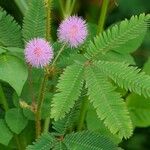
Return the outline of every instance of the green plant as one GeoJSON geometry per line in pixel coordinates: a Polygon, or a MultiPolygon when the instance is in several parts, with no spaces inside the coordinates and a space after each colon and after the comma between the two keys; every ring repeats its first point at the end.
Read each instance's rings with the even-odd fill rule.
{"type": "MultiPolygon", "coordinates": [[[[131,137],[135,126],[146,126],[150,125],[150,121],[146,115],[144,110],[149,109],[148,104],[139,106],[142,102],[139,100],[131,100],[126,93],[131,92],[140,96],[147,102],[150,97],[150,76],[146,74],[140,69],[134,66],[135,63],[131,55],[142,43],[149,27],[150,19],[150,14],[143,14],[132,16],[131,19],[126,19],[118,23],[103,31],[107,8],[108,3],[103,3],[102,14],[98,26],[93,26],[88,22],[89,35],[84,44],[76,48],[71,48],[65,43],[63,44],[58,41],[54,42],[53,46],[55,59],[43,69],[34,69],[28,64],[24,64],[24,48],[27,42],[34,38],[45,38],[48,42],[53,40],[51,33],[53,26],[49,22],[53,20],[51,13],[52,6],[55,1],[49,0],[32,0],[28,2],[28,7],[25,14],[22,27],[19,26],[11,16],[6,14],[4,10],[0,8],[0,77],[1,81],[0,90],[0,102],[2,110],[0,122],[0,133],[4,137],[0,139],[0,143],[6,146],[10,149],[45,150],[53,149],[65,150],[69,149],[86,150],[95,150],[100,149],[109,150],[118,149],[118,143],[124,138],[126,139],[131,137]],[[89,117],[93,115],[93,121],[99,123],[99,127],[91,124],[89,117]],[[138,105],[139,110],[143,108],[143,112],[136,110],[138,105]],[[34,131],[26,135],[27,130],[34,131]],[[140,120],[136,113],[144,119],[140,120]],[[37,138],[34,143],[35,138],[35,133],[37,138]]],[[[76,1],[67,0],[67,2],[61,1],[61,9],[63,17],[71,16],[76,1]]]]}

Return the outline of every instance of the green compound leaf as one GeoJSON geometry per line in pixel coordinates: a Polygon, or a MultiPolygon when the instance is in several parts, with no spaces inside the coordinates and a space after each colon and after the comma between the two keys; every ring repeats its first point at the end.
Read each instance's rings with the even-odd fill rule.
{"type": "Polygon", "coordinates": [[[88,91],[89,98],[91,102],[96,110],[97,114],[100,119],[104,121],[104,123],[113,134],[118,134],[120,138],[124,137],[127,138],[131,136],[132,132],[132,125],[126,105],[123,101],[120,94],[116,92],[115,93],[115,88],[100,71],[101,70],[97,67],[93,66],[88,66],[86,69],[85,74],[88,91]]]}
{"type": "Polygon", "coordinates": [[[54,150],[69,150],[63,142],[59,141],[56,143],[55,144],[55,145],[53,149],[54,150]]]}
{"type": "Polygon", "coordinates": [[[10,109],[6,112],[5,117],[6,122],[8,126],[11,130],[13,132],[17,134],[19,134],[26,126],[28,122],[28,121],[23,115],[22,111],[18,108],[12,108],[14,109],[10,109]]]}
{"type": "Polygon", "coordinates": [[[65,143],[69,150],[117,150],[117,146],[109,139],[102,135],[96,133],[88,132],[90,131],[85,131],[83,132],[79,132],[66,135],[65,140],[64,138],[64,143],[65,143]]]}
{"type": "Polygon", "coordinates": [[[43,37],[43,38],[45,37],[46,25],[46,12],[44,4],[44,1],[42,0],[32,0],[29,2],[29,6],[27,10],[24,18],[23,31],[23,36],[26,42],[27,41],[28,41],[34,38],[39,37],[43,37]]]}
{"type": "Polygon", "coordinates": [[[66,113],[68,113],[73,106],[74,106],[75,102],[78,98],[80,96],[81,90],[83,83],[84,66],[77,64],[73,64],[75,65],[68,66],[65,70],[63,74],[61,76],[59,82],[57,86],[58,90],[58,93],[55,94],[53,99],[52,102],[51,117],[55,119],[56,120],[58,120],[64,117],[66,113]]]}
{"type": "Polygon", "coordinates": [[[129,64],[135,65],[135,62],[133,57],[129,54],[123,54],[113,51],[109,51],[109,53],[108,51],[106,55],[101,55],[99,56],[99,60],[107,61],[114,62],[125,62],[129,64]]]}
{"type": "Polygon", "coordinates": [[[56,142],[54,137],[48,133],[47,134],[43,134],[40,138],[35,141],[37,142],[33,142],[33,145],[29,145],[26,149],[27,150],[50,150],[53,146],[54,148],[54,145],[56,142]]]}
{"type": "Polygon", "coordinates": [[[66,114],[65,118],[63,118],[53,123],[53,129],[57,132],[64,135],[67,131],[67,130],[72,128],[73,127],[75,123],[77,123],[80,112],[81,103],[81,99],[80,99],[77,101],[76,102],[74,106],[70,111],[70,112],[66,114]]]}
{"type": "Polygon", "coordinates": [[[139,95],[143,95],[145,98],[150,97],[150,76],[145,74],[144,72],[140,72],[141,70],[136,67],[130,66],[128,64],[122,63],[111,62],[103,61],[99,61],[97,64],[97,66],[101,72],[102,72],[107,76],[113,80],[116,84],[122,88],[126,89],[127,90],[131,90],[129,91],[134,92],[139,95]]]}
{"type": "Polygon", "coordinates": [[[127,19],[123,21],[118,25],[116,25],[106,31],[103,32],[99,35],[95,37],[93,41],[91,41],[87,47],[87,51],[86,56],[91,59],[92,58],[100,59],[99,58],[99,56],[108,51],[112,50],[116,51],[120,53],[130,53],[137,49],[140,46],[147,31],[148,24],[150,19],[150,15],[140,14],[142,15],[136,16],[132,16],[130,20],[127,20],[127,19]]]}
{"type": "Polygon", "coordinates": [[[20,97],[21,92],[26,80],[27,80],[28,72],[26,67],[23,61],[20,59],[14,56],[8,55],[0,55],[0,79],[10,84],[15,90],[20,97]]]}
{"type": "Polygon", "coordinates": [[[7,126],[7,125],[3,119],[0,119],[0,143],[4,145],[8,145],[13,136],[12,132],[11,132],[7,126]]]}
{"type": "Polygon", "coordinates": [[[12,16],[8,15],[7,14],[1,7],[0,9],[0,44],[1,46],[10,47],[22,47],[23,44],[22,41],[21,29],[19,25],[16,22],[12,16]]]}

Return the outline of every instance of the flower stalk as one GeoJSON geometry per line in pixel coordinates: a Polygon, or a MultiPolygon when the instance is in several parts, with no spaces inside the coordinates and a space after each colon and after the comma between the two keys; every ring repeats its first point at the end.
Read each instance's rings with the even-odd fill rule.
{"type": "Polygon", "coordinates": [[[64,19],[69,17],[69,15],[70,17],[72,13],[75,5],[76,0],[66,0],[65,5],[62,0],[59,0],[59,2],[61,10],[62,15],[64,19]]]}
{"type": "Polygon", "coordinates": [[[98,34],[102,32],[104,28],[105,21],[106,19],[107,13],[109,2],[109,0],[103,0],[101,9],[100,16],[98,23],[98,28],[97,32],[98,34]]]}
{"type": "Polygon", "coordinates": [[[56,56],[53,61],[52,66],[54,66],[60,55],[63,51],[66,45],[66,43],[63,44],[63,45],[56,56]]]}
{"type": "Polygon", "coordinates": [[[51,38],[50,31],[51,33],[50,29],[51,31],[51,9],[52,5],[51,7],[52,3],[52,0],[47,0],[45,1],[46,15],[47,15],[46,20],[46,39],[48,42],[51,38]]]}
{"type": "Polygon", "coordinates": [[[45,93],[46,89],[46,84],[48,79],[48,75],[45,73],[44,77],[41,84],[41,89],[40,87],[38,102],[36,114],[36,137],[38,138],[40,136],[41,132],[42,128],[41,130],[41,111],[44,100],[45,93]]]}

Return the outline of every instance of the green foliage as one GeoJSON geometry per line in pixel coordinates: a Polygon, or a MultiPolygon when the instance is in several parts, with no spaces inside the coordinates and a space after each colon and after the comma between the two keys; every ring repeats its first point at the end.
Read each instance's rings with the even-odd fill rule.
{"type": "Polygon", "coordinates": [[[150,15],[141,14],[138,18],[138,16],[133,16],[129,21],[127,20],[122,21],[119,25],[116,25],[106,31],[102,32],[101,34],[94,38],[94,41],[91,41],[88,46],[87,48],[87,52],[86,56],[89,58],[93,58],[93,57],[98,59],[100,55],[111,50],[117,51],[120,53],[128,53],[133,51],[140,46],[146,33],[149,19],[150,19],[150,15]],[[135,44],[130,47],[131,43],[129,42],[132,41],[132,44],[135,44]],[[134,39],[134,43],[133,41],[134,39]],[[123,48],[123,52],[122,50],[123,48]],[[130,43],[130,46],[129,44],[130,43]]]}
{"type": "Polygon", "coordinates": [[[18,108],[14,108],[10,109],[6,112],[5,117],[6,122],[8,126],[11,130],[13,132],[17,134],[19,134],[26,126],[28,122],[26,118],[23,116],[22,111],[18,108]]]}
{"type": "Polygon", "coordinates": [[[63,142],[59,141],[57,143],[56,141],[55,148],[54,146],[53,150],[68,150],[66,146],[63,142]]]}
{"type": "Polygon", "coordinates": [[[6,51],[6,50],[0,47],[0,54],[7,52],[6,51]]]}
{"type": "Polygon", "coordinates": [[[128,64],[122,63],[111,62],[103,61],[99,61],[97,64],[97,66],[100,70],[102,72],[107,76],[111,78],[116,84],[122,88],[126,88],[124,89],[129,90],[132,92],[134,92],[140,95],[144,95],[144,97],[150,97],[150,76],[146,75],[145,74],[144,72],[140,72],[141,70],[136,67],[128,66],[128,64]]]}
{"type": "Polygon", "coordinates": [[[106,55],[100,55],[99,58],[101,60],[115,62],[125,62],[129,64],[135,65],[135,62],[133,58],[130,54],[123,54],[113,51],[109,51],[109,53],[108,51],[106,55]]]}
{"type": "Polygon", "coordinates": [[[64,142],[68,148],[68,149],[79,150],[117,150],[117,148],[113,142],[112,142],[104,136],[103,136],[99,134],[94,133],[86,131],[82,132],[80,132],[69,134],[65,137],[64,142]]]}
{"type": "Polygon", "coordinates": [[[88,92],[89,98],[91,102],[96,110],[98,117],[102,120],[104,120],[104,124],[108,127],[113,134],[117,133],[120,136],[118,137],[123,137],[127,138],[131,136],[132,132],[132,125],[127,108],[121,97],[121,95],[114,91],[115,89],[107,79],[100,71],[99,68],[98,68],[94,66],[88,66],[86,69],[86,83],[88,88],[88,92]]]}
{"type": "Polygon", "coordinates": [[[23,36],[26,42],[27,41],[28,41],[34,38],[39,37],[43,37],[43,38],[45,37],[46,29],[46,12],[44,4],[44,1],[42,0],[32,0],[29,2],[29,6],[27,10],[24,18],[23,31],[23,36]]]}
{"type": "Polygon", "coordinates": [[[5,145],[9,145],[8,144],[12,138],[13,136],[12,132],[10,131],[5,122],[3,119],[0,119],[0,143],[5,145]]]}
{"type": "Polygon", "coordinates": [[[135,94],[131,94],[127,99],[127,105],[130,112],[130,113],[134,126],[142,127],[146,127],[150,126],[150,103],[149,99],[146,99],[142,96],[137,95],[135,94]]]}
{"type": "Polygon", "coordinates": [[[30,145],[25,149],[28,150],[50,150],[50,147],[51,149],[54,145],[54,141],[55,141],[54,137],[50,134],[46,133],[48,134],[43,134],[40,138],[36,140],[37,141],[32,144],[34,145],[30,145]]]}
{"type": "Polygon", "coordinates": [[[24,52],[23,54],[24,50],[22,48],[16,47],[0,47],[0,54],[7,54],[15,56],[23,60],[24,62],[24,52]]]}
{"type": "Polygon", "coordinates": [[[59,82],[57,86],[58,90],[58,93],[54,95],[54,97],[52,103],[51,117],[55,119],[56,120],[63,118],[65,115],[65,113],[68,113],[73,106],[74,106],[75,102],[78,98],[80,94],[81,89],[83,84],[83,80],[84,66],[83,66],[79,64],[73,64],[75,65],[68,66],[65,70],[63,74],[61,76],[59,82]]]}
{"type": "Polygon", "coordinates": [[[8,15],[7,14],[1,7],[0,10],[0,46],[11,47],[22,47],[21,29],[20,27],[16,22],[12,16],[8,15]]]}
{"type": "MultiPolygon", "coordinates": [[[[146,127],[150,126],[150,98],[147,99],[142,96],[140,96],[136,94],[133,93],[131,94],[127,97],[127,105],[130,112],[131,118],[135,127],[137,126],[138,127],[146,127]]],[[[148,74],[150,75],[150,59],[149,59],[144,66],[143,72],[144,71],[148,74]]]]}
{"type": "MultiPolygon", "coordinates": [[[[123,138],[127,139],[132,135],[133,129],[132,122],[135,127],[146,127],[150,125],[149,112],[150,105],[149,101],[150,97],[150,77],[137,68],[130,65],[136,65],[131,54],[135,56],[133,52],[141,45],[150,23],[150,14],[147,15],[143,14],[131,17],[131,19],[122,21],[110,27],[105,31],[96,36],[98,26],[87,21],[88,31],[88,36],[81,46],[74,48],[70,47],[66,44],[58,60],[52,65],[47,66],[42,69],[31,69],[28,76],[28,70],[24,63],[24,56],[22,38],[22,34],[25,43],[34,38],[44,38],[47,40],[55,41],[53,45],[54,55],[56,59],[60,51],[63,43],[55,39],[56,35],[56,28],[59,20],[58,11],[59,6],[65,12],[72,5],[70,11],[77,10],[76,8],[80,8],[80,4],[75,3],[75,0],[61,1],[54,1],[54,7],[55,13],[50,13],[52,0],[25,0],[27,2],[26,9],[20,10],[25,15],[23,20],[22,32],[20,26],[15,22],[13,18],[0,8],[0,80],[3,82],[2,85],[0,100],[2,105],[2,109],[0,109],[0,118],[6,118],[0,120],[0,144],[0,149],[9,149],[7,150],[18,149],[23,150],[27,146],[26,150],[116,150],[121,149],[116,146],[123,138]],[[47,75],[48,79],[47,84],[41,86],[45,91],[39,92],[40,83],[43,75],[47,75]],[[39,133],[44,132],[33,144],[28,146],[35,138],[35,130],[39,129],[39,133]],[[25,104],[20,106],[20,98],[25,104]],[[40,113],[39,120],[34,115],[40,113]],[[56,20],[50,20],[53,15],[56,20]],[[55,35],[51,34],[50,27],[55,35]],[[124,93],[118,90],[124,89],[124,93]],[[37,109],[40,103],[41,101],[41,107],[37,109]],[[60,6],[56,4],[60,2],[60,6]],[[78,4],[73,8],[74,4],[78,4]],[[118,88],[114,86],[117,84],[118,88]]],[[[149,72],[149,61],[145,68],[149,72]]],[[[81,11],[89,19],[90,15],[81,11]]],[[[16,1],[20,9],[22,7],[19,2],[16,1]]],[[[91,11],[96,18],[95,11],[91,11]]],[[[111,2],[111,8],[113,8],[113,2],[111,2]]],[[[100,10],[98,4],[96,9],[100,10]]],[[[93,5],[97,2],[95,0],[92,4],[93,5]]],[[[93,6],[90,8],[92,10],[93,6]]]]}
{"type": "Polygon", "coordinates": [[[28,74],[27,69],[25,65],[22,61],[22,60],[14,56],[10,55],[7,55],[3,54],[5,55],[0,55],[0,79],[10,84],[15,90],[20,97],[21,92],[25,82],[27,79],[28,74]]]}
{"type": "Polygon", "coordinates": [[[97,114],[93,106],[91,106],[93,105],[89,106],[89,108],[87,112],[86,118],[86,122],[87,128],[89,131],[95,132],[105,136],[110,139],[112,140],[110,141],[115,141],[113,142],[117,144],[120,143],[122,139],[119,138],[118,135],[116,135],[112,134],[108,128],[104,125],[103,121],[102,121],[99,119],[97,114]]]}
{"type": "Polygon", "coordinates": [[[77,122],[79,114],[81,102],[80,99],[75,103],[75,104],[73,108],[71,109],[69,113],[65,115],[65,118],[59,120],[55,122],[54,121],[53,128],[54,130],[55,128],[55,131],[61,134],[65,134],[67,131],[68,130],[72,128],[73,128],[74,124],[77,122]]]}
{"type": "Polygon", "coordinates": [[[149,76],[150,74],[150,67],[149,69],[150,65],[150,57],[146,63],[145,63],[143,71],[147,73],[149,76]]]}

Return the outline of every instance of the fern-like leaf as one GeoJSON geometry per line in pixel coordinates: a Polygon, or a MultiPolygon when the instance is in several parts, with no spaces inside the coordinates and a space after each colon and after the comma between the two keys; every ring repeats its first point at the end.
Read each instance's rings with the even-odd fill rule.
{"type": "Polygon", "coordinates": [[[54,147],[53,150],[68,150],[70,149],[66,149],[68,148],[66,146],[63,142],[59,141],[57,142],[56,142],[54,147]]]}
{"type": "Polygon", "coordinates": [[[87,131],[83,131],[85,132],[80,132],[69,134],[65,137],[64,142],[68,148],[68,149],[73,150],[117,150],[117,148],[115,144],[109,139],[102,135],[94,133],[87,131]]]}
{"type": "Polygon", "coordinates": [[[88,89],[88,93],[90,100],[93,104],[93,105],[96,110],[98,117],[102,120],[104,120],[104,124],[108,127],[113,134],[118,133],[119,137],[123,137],[128,138],[132,133],[132,125],[127,108],[121,97],[121,95],[114,91],[115,89],[110,82],[108,82],[107,78],[103,75],[97,67],[93,66],[88,66],[86,69],[85,75],[86,77],[86,82],[88,89]]]}
{"type": "Polygon", "coordinates": [[[50,148],[52,148],[54,146],[55,142],[56,142],[54,137],[48,133],[49,134],[43,134],[40,138],[36,140],[37,141],[32,144],[34,145],[30,145],[25,149],[28,150],[50,150],[50,148]]]}
{"type": "Polygon", "coordinates": [[[72,127],[73,127],[74,124],[74,122],[75,124],[78,119],[79,114],[80,110],[81,101],[79,99],[75,104],[73,108],[72,108],[68,114],[66,114],[65,118],[64,118],[53,123],[53,129],[56,129],[54,130],[61,134],[65,134],[67,130],[68,129],[72,127]]]}
{"type": "Polygon", "coordinates": [[[32,0],[29,2],[29,6],[27,11],[26,12],[24,20],[23,29],[23,36],[26,42],[27,41],[28,41],[32,39],[33,38],[39,37],[43,38],[45,37],[46,29],[46,11],[45,7],[44,0],[32,0]]]}
{"type": "Polygon", "coordinates": [[[63,74],[61,75],[60,80],[57,86],[58,90],[58,93],[54,95],[54,97],[52,103],[51,117],[55,119],[56,120],[63,118],[65,115],[65,113],[68,113],[73,106],[74,106],[75,102],[78,98],[80,94],[80,93],[83,83],[84,66],[83,66],[79,64],[73,64],[75,65],[68,66],[65,70],[63,74]]]}
{"type": "Polygon", "coordinates": [[[1,7],[0,10],[0,45],[6,47],[22,47],[21,29],[19,25],[16,22],[12,16],[8,15],[7,14],[1,7]]]}
{"type": "Polygon", "coordinates": [[[133,57],[129,54],[123,54],[113,51],[109,51],[109,53],[108,51],[106,55],[103,55],[99,56],[99,60],[107,61],[116,62],[125,62],[130,64],[135,65],[135,62],[133,57]]]}
{"type": "MultiPolygon", "coordinates": [[[[99,55],[111,50],[117,50],[123,46],[124,47],[128,47],[128,42],[132,40],[137,38],[141,38],[141,35],[143,35],[143,33],[146,33],[149,19],[150,19],[150,15],[141,14],[138,18],[138,16],[134,16],[129,20],[127,20],[127,19],[121,22],[120,25],[116,25],[106,31],[102,32],[101,34],[94,38],[94,41],[91,41],[87,47],[87,51],[86,56],[91,59],[94,58],[98,59],[99,55]]],[[[138,39],[136,43],[135,42],[136,47],[140,46],[140,45],[142,41],[141,39],[140,43],[138,39]]],[[[143,37],[144,39],[144,36],[143,37]]],[[[120,50],[121,52],[121,49],[120,50]]]]}
{"type": "Polygon", "coordinates": [[[144,72],[140,72],[141,70],[136,67],[130,66],[128,64],[124,63],[120,63],[103,61],[99,61],[97,64],[97,67],[99,67],[99,69],[109,77],[117,84],[122,88],[123,88],[132,92],[134,92],[140,95],[144,95],[145,98],[150,97],[150,76],[145,74],[144,72]]]}

